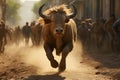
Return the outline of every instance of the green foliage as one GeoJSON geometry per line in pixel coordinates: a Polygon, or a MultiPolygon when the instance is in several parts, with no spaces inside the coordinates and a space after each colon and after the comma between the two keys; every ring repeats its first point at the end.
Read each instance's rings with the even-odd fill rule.
{"type": "Polygon", "coordinates": [[[38,13],[39,7],[47,1],[48,0],[40,0],[40,1],[35,3],[32,10],[36,15],[36,17],[38,17],[38,13]]]}
{"type": "Polygon", "coordinates": [[[18,11],[21,5],[20,4],[19,0],[6,0],[6,20],[14,24],[15,24],[19,21],[17,20],[20,20],[20,16],[18,15],[18,11]]]}

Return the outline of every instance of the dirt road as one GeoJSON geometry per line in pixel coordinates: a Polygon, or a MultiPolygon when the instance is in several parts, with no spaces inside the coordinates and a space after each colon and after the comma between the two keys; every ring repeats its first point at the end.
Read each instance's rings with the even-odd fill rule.
{"type": "MultiPolygon", "coordinates": [[[[93,57],[94,54],[92,53],[89,55],[85,54],[80,43],[78,42],[77,42],[72,52],[68,55],[67,60],[67,67],[66,71],[62,73],[58,73],[57,69],[55,69],[51,68],[50,64],[46,57],[44,50],[42,47],[38,47],[38,48],[28,46],[26,47],[23,45],[18,46],[14,45],[7,46],[4,54],[0,56],[0,80],[120,80],[119,73],[120,72],[119,68],[120,68],[119,66],[114,68],[109,68],[103,65],[102,61],[100,62],[99,60],[103,60],[104,63],[105,61],[106,60],[101,58],[107,58],[104,56],[96,55],[99,57],[93,57]]],[[[60,56],[55,56],[56,59],[59,63],[60,59],[60,56]]],[[[113,56],[114,55],[110,56],[113,57],[113,56]]]]}

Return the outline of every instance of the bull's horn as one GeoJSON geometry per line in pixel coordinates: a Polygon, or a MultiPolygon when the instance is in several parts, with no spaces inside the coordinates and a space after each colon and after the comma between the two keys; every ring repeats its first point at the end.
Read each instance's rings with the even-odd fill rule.
{"type": "Polygon", "coordinates": [[[47,18],[47,16],[42,13],[42,9],[45,5],[44,3],[39,9],[39,16],[41,16],[43,18],[47,18]]]}
{"type": "Polygon", "coordinates": [[[73,9],[73,13],[67,16],[68,18],[69,19],[75,17],[77,13],[77,10],[75,6],[73,5],[72,4],[73,9]]]}

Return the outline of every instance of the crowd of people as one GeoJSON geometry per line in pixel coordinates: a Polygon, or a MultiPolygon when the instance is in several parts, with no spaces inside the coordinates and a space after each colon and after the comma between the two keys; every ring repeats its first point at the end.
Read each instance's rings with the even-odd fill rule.
{"type": "Polygon", "coordinates": [[[4,53],[4,51],[6,44],[10,44],[8,45],[13,44],[14,44],[18,46],[19,46],[20,43],[23,42],[28,46],[30,42],[30,38],[31,40],[33,45],[31,46],[36,46],[40,45],[41,35],[41,33],[42,27],[40,23],[36,24],[36,22],[35,21],[31,22],[31,25],[29,22],[25,22],[27,23],[21,27],[22,26],[11,27],[7,26],[4,21],[1,21],[0,24],[0,53],[4,53]]]}
{"type": "Polygon", "coordinates": [[[120,19],[117,20],[114,15],[111,15],[109,19],[108,20],[100,19],[99,18],[95,20],[94,20],[91,18],[84,19],[80,20],[76,19],[75,20],[77,24],[78,32],[78,37],[82,43],[84,48],[88,50],[91,49],[96,50],[111,51],[113,52],[116,51],[118,52],[120,49],[119,44],[120,46],[120,35],[119,37],[120,33],[120,19]]]}
{"type": "MultiPolygon", "coordinates": [[[[117,20],[113,14],[108,20],[99,19],[93,20],[92,18],[88,18],[79,20],[80,19],[75,19],[76,24],[77,26],[78,38],[81,42],[84,48],[84,49],[89,50],[89,49],[98,50],[116,51],[120,51],[120,46],[119,48],[120,42],[120,19],[117,20]]],[[[31,40],[33,45],[39,46],[38,45],[40,44],[41,36],[41,32],[42,28],[41,23],[36,24],[36,22],[35,21],[31,22],[32,23],[26,22],[26,24],[22,27],[18,26],[11,29],[5,25],[4,21],[1,21],[0,24],[0,53],[2,53],[4,52],[4,48],[8,41],[10,43],[14,43],[18,45],[19,45],[20,41],[24,41],[26,45],[28,45],[31,38],[31,40]]]]}

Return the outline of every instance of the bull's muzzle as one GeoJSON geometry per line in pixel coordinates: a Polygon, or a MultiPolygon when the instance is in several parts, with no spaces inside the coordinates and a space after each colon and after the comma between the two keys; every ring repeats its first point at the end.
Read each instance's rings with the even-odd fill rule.
{"type": "Polygon", "coordinates": [[[63,31],[63,28],[56,28],[55,32],[56,30],[56,33],[60,33],[58,34],[63,33],[64,29],[63,31]]]}

